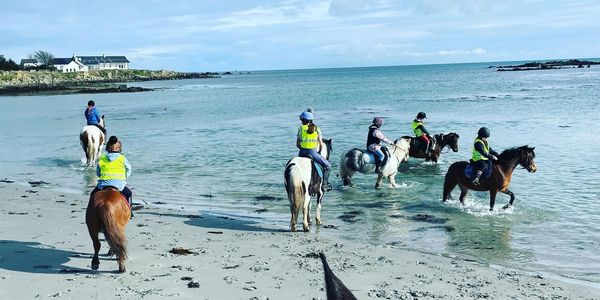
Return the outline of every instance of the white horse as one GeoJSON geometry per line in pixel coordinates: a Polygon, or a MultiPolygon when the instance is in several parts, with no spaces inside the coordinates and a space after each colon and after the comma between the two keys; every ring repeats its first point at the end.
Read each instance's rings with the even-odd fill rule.
{"type": "MultiPolygon", "coordinates": [[[[357,172],[365,174],[375,172],[374,155],[368,151],[355,148],[342,155],[340,163],[340,176],[342,179],[344,186],[352,186],[352,176],[357,172]]],[[[401,138],[394,141],[394,144],[389,145],[389,150],[390,156],[385,164],[381,168],[381,172],[379,173],[375,188],[380,188],[384,177],[388,179],[392,188],[396,188],[397,186],[395,179],[400,163],[407,161],[409,157],[410,139],[406,138],[401,138]]]]}
{"type": "MultiPolygon", "coordinates": [[[[311,196],[317,198],[317,202],[316,221],[317,225],[322,225],[321,216],[322,199],[324,195],[323,183],[323,179],[319,177],[311,159],[303,157],[293,157],[286,165],[284,176],[284,183],[287,193],[290,205],[291,215],[290,227],[292,231],[296,231],[296,227],[298,215],[301,210],[303,214],[303,231],[309,231],[310,212],[311,204],[311,196]]],[[[320,148],[319,153],[328,160],[332,147],[331,139],[323,141],[326,146],[320,148]]]]}
{"type": "MultiPolygon", "coordinates": [[[[86,167],[93,167],[95,166],[100,155],[102,150],[102,145],[106,139],[104,133],[97,127],[93,125],[87,125],[82,128],[80,135],[80,142],[86,156],[86,167]]],[[[100,126],[104,127],[104,115],[101,115],[100,126]]]]}

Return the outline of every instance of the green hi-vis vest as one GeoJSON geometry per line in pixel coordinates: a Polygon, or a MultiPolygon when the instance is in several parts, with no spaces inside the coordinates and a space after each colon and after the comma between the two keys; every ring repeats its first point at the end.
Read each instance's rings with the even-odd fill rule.
{"type": "Polygon", "coordinates": [[[314,149],[318,147],[318,127],[317,129],[315,125],[315,131],[311,134],[310,135],[307,131],[308,129],[308,125],[302,125],[300,128],[300,147],[304,149],[314,149]]]}
{"type": "Polygon", "coordinates": [[[112,161],[109,160],[106,154],[105,154],[100,157],[98,164],[100,170],[100,174],[99,179],[104,180],[126,180],[125,156],[121,155],[116,159],[112,161]]]}
{"type": "Polygon", "coordinates": [[[412,122],[412,128],[417,138],[423,135],[423,131],[419,128],[416,127],[420,127],[418,126],[423,125],[423,122],[417,121],[416,120],[412,122]]]}
{"type": "Polygon", "coordinates": [[[476,138],[474,142],[472,153],[472,160],[475,161],[484,160],[488,160],[488,158],[482,155],[481,154],[480,152],[476,150],[475,145],[476,143],[480,143],[484,146],[483,147],[485,153],[489,153],[489,147],[488,143],[484,142],[484,141],[478,138],[476,138]]]}

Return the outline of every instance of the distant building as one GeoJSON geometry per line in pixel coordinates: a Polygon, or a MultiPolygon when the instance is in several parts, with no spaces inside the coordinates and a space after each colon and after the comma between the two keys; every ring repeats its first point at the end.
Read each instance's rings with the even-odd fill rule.
{"type": "Polygon", "coordinates": [[[27,59],[21,59],[20,65],[24,68],[35,68],[39,66],[40,65],[36,59],[29,58],[27,59]]]}
{"type": "MultiPolygon", "coordinates": [[[[129,65],[130,61],[124,56],[74,56],[72,58],[53,58],[52,65],[58,70],[64,72],[79,72],[95,70],[99,70],[116,69],[125,70],[129,69],[129,65]]],[[[34,68],[40,65],[35,59],[21,59],[21,65],[25,68],[34,68]]]]}

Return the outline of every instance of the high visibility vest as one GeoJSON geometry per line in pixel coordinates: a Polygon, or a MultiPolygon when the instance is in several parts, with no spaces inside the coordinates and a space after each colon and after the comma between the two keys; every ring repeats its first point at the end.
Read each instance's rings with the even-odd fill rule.
{"type": "Polygon", "coordinates": [[[313,149],[317,148],[319,144],[318,141],[318,127],[317,129],[315,125],[315,129],[314,132],[310,134],[307,132],[308,128],[308,125],[302,125],[300,128],[300,147],[303,149],[313,149]]]}
{"type": "Polygon", "coordinates": [[[419,127],[421,125],[423,125],[423,122],[414,120],[412,123],[412,128],[417,138],[423,135],[423,130],[422,132],[421,128],[416,128],[419,127]]]}
{"type": "Polygon", "coordinates": [[[121,154],[118,158],[112,161],[109,160],[106,154],[105,154],[100,157],[98,164],[100,169],[100,173],[99,180],[126,180],[125,156],[121,154]]]}
{"type": "Polygon", "coordinates": [[[475,145],[477,143],[481,143],[483,146],[484,151],[487,155],[489,152],[489,144],[478,138],[476,138],[473,146],[472,155],[472,160],[475,161],[484,160],[488,160],[488,158],[482,155],[481,154],[480,152],[476,150],[475,145]]]}

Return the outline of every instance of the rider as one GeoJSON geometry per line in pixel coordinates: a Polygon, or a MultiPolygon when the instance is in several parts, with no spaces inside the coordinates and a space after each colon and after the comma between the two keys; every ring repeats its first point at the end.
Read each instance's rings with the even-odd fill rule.
{"type": "Polygon", "coordinates": [[[479,185],[480,177],[491,165],[490,159],[494,161],[498,159],[497,157],[498,153],[489,147],[488,139],[490,136],[490,130],[485,127],[481,127],[478,132],[478,137],[475,139],[474,144],[471,161],[474,167],[477,171],[476,178],[472,181],[474,185],[479,185]]]}
{"type": "MultiPolygon", "coordinates": [[[[96,171],[97,175],[99,178],[97,185],[90,195],[90,199],[93,194],[107,187],[114,187],[118,189],[128,201],[130,208],[132,203],[132,192],[126,185],[126,180],[131,174],[131,165],[125,156],[121,153],[122,145],[116,136],[111,136],[108,141],[106,146],[106,150],[108,153],[102,155],[99,159],[96,171]]],[[[133,216],[133,211],[130,215],[133,216]]]]}
{"type": "Polygon", "coordinates": [[[327,146],[323,143],[321,131],[313,122],[313,114],[309,111],[303,111],[299,117],[302,123],[298,130],[297,136],[296,147],[300,149],[299,154],[298,155],[302,157],[311,157],[323,168],[323,183],[326,191],[329,191],[333,189],[331,185],[328,181],[331,169],[331,165],[328,160],[319,153],[317,150],[327,146]]]}
{"type": "Polygon", "coordinates": [[[383,134],[380,128],[384,123],[383,117],[375,117],[373,120],[373,124],[369,126],[369,131],[367,139],[367,150],[371,152],[375,155],[376,172],[380,173],[385,157],[385,155],[381,149],[381,141],[391,145],[393,142],[383,134]]]}
{"type": "Polygon", "coordinates": [[[426,116],[425,112],[419,112],[414,120],[413,119],[412,126],[413,131],[415,134],[417,139],[421,141],[421,149],[426,154],[424,155],[429,155],[431,142],[433,140],[431,136],[424,126],[424,120],[426,116]]]}
{"type": "Polygon", "coordinates": [[[104,134],[106,137],[106,129],[102,126],[99,124],[101,120],[101,118],[95,107],[95,102],[91,100],[90,100],[86,109],[84,112],[84,116],[86,117],[87,121],[87,125],[91,125],[95,126],[101,130],[104,134]]]}

